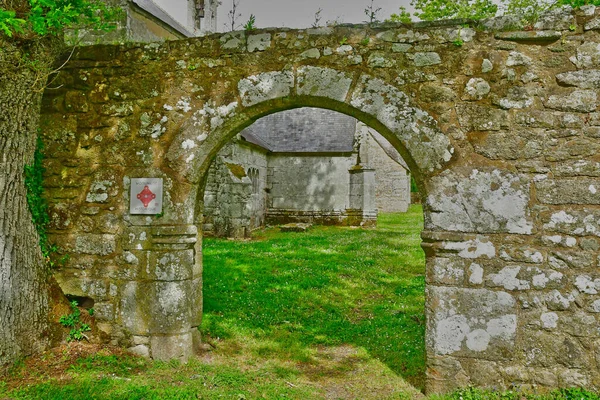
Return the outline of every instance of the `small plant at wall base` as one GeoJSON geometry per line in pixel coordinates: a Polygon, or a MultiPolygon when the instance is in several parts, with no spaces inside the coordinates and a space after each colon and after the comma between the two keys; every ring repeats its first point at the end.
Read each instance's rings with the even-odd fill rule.
{"type": "MultiPolygon", "coordinates": [[[[70,314],[61,316],[59,322],[63,327],[71,328],[66,340],[69,342],[74,340],[79,341],[85,339],[89,340],[89,338],[83,333],[91,330],[89,324],[83,323],[80,318],[81,316],[81,311],[79,310],[77,301],[71,301],[70,306],[72,311],[70,314]]],[[[94,313],[93,309],[88,310],[91,316],[94,313]]]]}

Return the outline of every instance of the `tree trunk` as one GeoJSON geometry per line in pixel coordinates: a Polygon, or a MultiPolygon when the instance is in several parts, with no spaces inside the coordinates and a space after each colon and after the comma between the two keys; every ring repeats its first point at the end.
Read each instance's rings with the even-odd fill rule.
{"type": "Polygon", "coordinates": [[[45,74],[50,57],[47,51],[40,51],[38,44],[15,43],[0,37],[0,113],[0,365],[6,364],[45,348],[48,343],[48,284],[50,275],[40,249],[38,237],[27,202],[24,178],[24,166],[31,163],[35,150],[43,84],[40,80],[45,74]],[[37,60],[42,62],[32,64],[30,60],[37,60]]]}

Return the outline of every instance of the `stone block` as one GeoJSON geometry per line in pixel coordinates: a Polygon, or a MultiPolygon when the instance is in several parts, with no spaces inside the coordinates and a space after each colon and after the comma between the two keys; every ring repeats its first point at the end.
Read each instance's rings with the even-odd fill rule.
{"type": "Polygon", "coordinates": [[[514,113],[514,121],[516,124],[533,128],[552,128],[556,127],[557,121],[557,117],[555,113],[550,111],[530,110],[524,111],[518,111],[514,113]]]}
{"type": "Polygon", "coordinates": [[[150,352],[148,346],[143,344],[140,344],[135,346],[128,348],[128,351],[133,354],[146,358],[150,358],[150,352]]]}
{"type": "Polygon", "coordinates": [[[435,284],[450,285],[463,286],[465,275],[465,264],[464,260],[452,258],[440,257],[433,258],[430,258],[427,263],[427,281],[435,284]]]}
{"type": "Polygon", "coordinates": [[[571,62],[576,65],[580,69],[588,69],[600,66],[600,43],[589,41],[585,42],[577,47],[576,54],[570,58],[571,62]]]}
{"type": "Polygon", "coordinates": [[[388,57],[383,53],[372,53],[367,60],[367,64],[369,68],[391,68],[396,65],[396,61],[393,59],[388,57]]]}
{"type": "Polygon", "coordinates": [[[475,137],[472,143],[476,152],[484,156],[494,160],[505,160],[534,159],[542,156],[545,148],[546,136],[545,132],[541,129],[517,129],[509,131],[504,130],[496,132],[492,131],[484,133],[475,137]]]}
{"type": "Polygon", "coordinates": [[[170,251],[151,251],[148,264],[145,269],[147,275],[146,279],[169,282],[182,281],[192,279],[192,274],[194,263],[194,250],[172,250],[170,251]]]}
{"type": "Polygon", "coordinates": [[[575,90],[565,95],[551,95],[543,104],[548,108],[563,111],[572,111],[576,112],[587,113],[595,111],[597,107],[597,95],[595,91],[589,90],[575,90]]]}
{"type": "Polygon", "coordinates": [[[506,66],[510,67],[517,66],[528,66],[532,64],[533,60],[528,56],[520,52],[514,51],[510,51],[508,58],[507,56],[506,66]]]}
{"type": "Polygon", "coordinates": [[[493,96],[493,104],[497,105],[504,109],[522,109],[530,107],[534,104],[534,99],[532,91],[526,88],[518,87],[512,87],[507,90],[506,97],[500,98],[493,96]]]}
{"type": "Polygon", "coordinates": [[[461,362],[455,358],[447,356],[442,357],[433,355],[427,356],[426,383],[426,393],[444,393],[459,388],[467,386],[470,382],[470,378],[466,371],[462,368],[461,362]]]}
{"type": "Polygon", "coordinates": [[[439,54],[435,52],[418,52],[414,54],[413,61],[416,67],[420,67],[441,64],[442,62],[441,58],[439,54]]]}
{"type": "Polygon", "coordinates": [[[248,77],[239,81],[238,86],[243,105],[247,107],[272,99],[289,96],[294,83],[294,77],[292,71],[276,71],[262,73],[248,77]]]}
{"type": "Polygon", "coordinates": [[[298,57],[299,60],[312,59],[318,59],[321,57],[321,53],[319,49],[315,48],[314,48],[307,50],[300,54],[298,57]]]}
{"type": "Polygon", "coordinates": [[[557,74],[556,76],[557,82],[563,85],[568,86],[574,86],[578,87],[582,89],[596,89],[600,88],[600,70],[580,70],[578,71],[571,71],[557,74]]]}
{"type": "Polygon", "coordinates": [[[149,319],[148,327],[151,334],[156,335],[178,334],[188,331],[191,324],[192,309],[194,305],[190,296],[192,281],[188,280],[186,281],[166,282],[159,281],[146,284],[148,292],[144,293],[144,301],[148,303],[149,312],[147,315],[153,317],[149,319]]]}
{"type": "Polygon", "coordinates": [[[600,204],[600,193],[598,192],[600,185],[597,180],[591,179],[568,179],[548,179],[535,183],[537,193],[537,197],[540,202],[544,204],[552,204],[556,205],[563,204],[569,204],[596,205],[600,204]]]}
{"type": "Polygon", "coordinates": [[[544,229],[549,232],[557,232],[570,235],[583,236],[592,235],[600,237],[600,210],[592,209],[587,207],[582,209],[564,208],[559,210],[547,211],[541,213],[541,217],[544,229]]]}
{"type": "Polygon", "coordinates": [[[529,182],[524,178],[509,172],[497,170],[481,170],[473,169],[468,176],[448,171],[432,178],[429,182],[428,195],[426,201],[428,207],[433,212],[426,214],[426,229],[439,229],[453,231],[484,233],[501,232],[525,234],[531,234],[533,230],[533,224],[528,207],[530,198],[529,193],[529,182]]]}
{"type": "Polygon", "coordinates": [[[245,32],[241,31],[236,31],[228,33],[221,36],[220,41],[221,46],[224,50],[229,51],[240,51],[245,48],[246,43],[245,32]]]}
{"type": "Polygon", "coordinates": [[[136,282],[128,282],[121,286],[120,294],[120,300],[118,310],[118,318],[124,328],[129,332],[135,335],[146,336],[149,334],[149,322],[154,316],[151,312],[150,304],[151,300],[150,293],[147,292],[148,285],[136,282]]]}
{"type": "Polygon", "coordinates": [[[462,99],[465,100],[480,100],[487,96],[491,90],[490,86],[487,81],[481,78],[471,78],[467,83],[465,87],[464,93],[462,99]]]}
{"type": "Polygon", "coordinates": [[[511,291],[520,291],[534,289],[558,289],[564,287],[567,279],[562,272],[550,269],[541,269],[535,266],[519,265],[507,265],[493,273],[488,274],[485,278],[486,286],[493,288],[501,287],[506,290],[511,291]]]}
{"type": "Polygon", "coordinates": [[[577,339],[568,336],[564,336],[557,332],[537,331],[529,330],[523,337],[523,341],[520,351],[525,355],[526,365],[537,367],[550,368],[562,365],[568,368],[583,368],[591,364],[590,355],[582,346],[577,339]]]}
{"type": "MultiPolygon", "coordinates": [[[[551,139],[546,144],[547,148],[545,152],[547,161],[566,161],[574,159],[579,159],[586,158],[595,154],[600,150],[600,144],[598,140],[585,138],[575,137],[576,138],[558,139],[551,139]]],[[[573,130],[578,134],[580,131],[573,130]]],[[[561,165],[557,165],[558,168],[561,165]]]]}
{"type": "Polygon", "coordinates": [[[247,39],[247,50],[251,53],[257,51],[263,51],[271,47],[271,33],[261,33],[263,34],[249,35],[247,39]]]}
{"type": "Polygon", "coordinates": [[[475,104],[457,104],[457,113],[461,127],[466,131],[496,131],[510,127],[509,122],[508,115],[506,111],[475,104]]]}
{"type": "Polygon", "coordinates": [[[455,100],[457,96],[455,92],[451,89],[447,87],[439,85],[431,84],[425,84],[421,86],[419,93],[419,97],[421,101],[428,103],[447,102],[451,102],[455,100]]]}
{"type": "Polygon", "coordinates": [[[77,253],[104,256],[116,252],[116,241],[114,235],[102,234],[79,234],[76,238],[74,251],[77,253]]]}
{"type": "Polygon", "coordinates": [[[517,328],[516,301],[509,293],[482,289],[470,289],[430,286],[427,290],[428,327],[426,339],[427,347],[431,354],[479,358],[490,360],[511,359],[514,347],[517,328]]]}
{"type": "Polygon", "coordinates": [[[552,30],[543,30],[537,31],[521,31],[503,32],[499,32],[495,33],[495,38],[501,40],[513,41],[522,42],[550,42],[555,41],[561,38],[561,32],[552,30]]]}
{"type": "Polygon", "coordinates": [[[430,36],[426,33],[409,29],[407,30],[391,30],[378,33],[376,37],[386,42],[401,43],[413,43],[421,41],[430,39],[430,36]]]}
{"type": "Polygon", "coordinates": [[[162,336],[154,335],[150,337],[151,358],[155,360],[167,361],[175,359],[185,362],[191,357],[193,356],[193,341],[192,332],[170,336],[162,336]]]}
{"type": "Polygon", "coordinates": [[[411,106],[408,96],[394,87],[379,79],[363,76],[352,95],[351,104],[362,112],[376,116],[379,121],[394,133],[412,155],[415,162],[423,171],[432,171],[439,168],[450,160],[454,151],[448,138],[439,129],[431,116],[411,106]]]}

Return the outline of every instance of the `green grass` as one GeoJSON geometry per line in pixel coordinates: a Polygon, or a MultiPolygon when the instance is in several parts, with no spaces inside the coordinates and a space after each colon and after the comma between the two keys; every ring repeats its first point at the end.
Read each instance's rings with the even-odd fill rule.
{"type": "Polygon", "coordinates": [[[141,359],[130,357],[121,357],[114,361],[111,356],[105,357],[90,356],[83,359],[74,365],[69,374],[71,379],[63,380],[55,379],[17,389],[10,392],[4,392],[0,384],[0,396],[8,396],[12,399],[54,399],[58,400],[81,399],[116,400],[145,399],[211,399],[219,397],[227,399],[266,398],[306,399],[315,396],[312,390],[292,388],[264,374],[257,372],[242,371],[236,367],[212,366],[204,364],[197,360],[192,360],[186,365],[156,362],[152,363],[141,359]],[[135,365],[135,370],[131,370],[131,364],[135,365]]]}
{"type": "Polygon", "coordinates": [[[465,388],[448,395],[442,396],[432,396],[430,400],[599,400],[600,396],[597,394],[584,389],[576,388],[563,389],[555,390],[549,393],[543,394],[530,394],[521,392],[517,390],[513,390],[504,392],[489,391],[473,388],[465,388]]]}
{"type": "Polygon", "coordinates": [[[422,210],[415,205],[407,214],[382,214],[377,229],[360,229],[333,227],[314,227],[307,233],[280,233],[277,228],[261,232],[259,240],[246,242],[206,239],[204,243],[204,321],[201,329],[205,337],[222,339],[235,350],[250,342],[254,343],[251,352],[269,359],[292,360],[303,363],[312,363],[317,347],[349,345],[366,350],[366,357],[378,359],[392,371],[418,385],[422,383],[424,371],[424,255],[420,247],[420,232],[422,228],[422,210]]]}

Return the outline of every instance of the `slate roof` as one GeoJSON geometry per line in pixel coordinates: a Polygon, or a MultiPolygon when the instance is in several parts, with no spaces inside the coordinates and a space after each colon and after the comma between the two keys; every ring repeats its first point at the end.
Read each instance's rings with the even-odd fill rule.
{"type": "Polygon", "coordinates": [[[350,116],[326,109],[304,107],[271,114],[258,120],[240,133],[241,137],[245,140],[264,148],[269,151],[274,152],[309,153],[314,152],[350,152],[354,150],[353,144],[356,127],[356,120],[350,116]]]}

